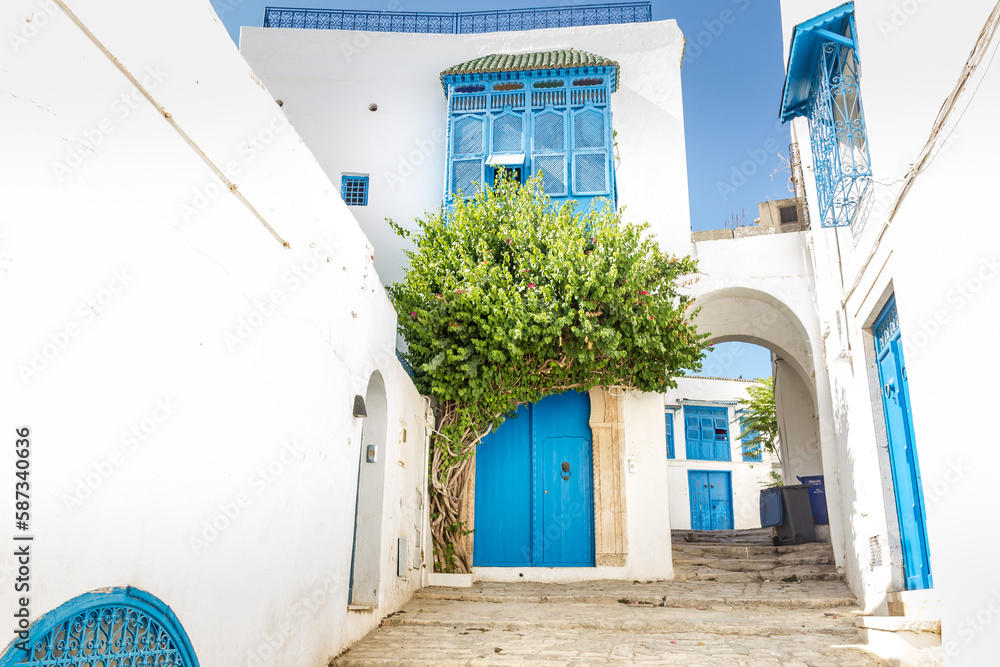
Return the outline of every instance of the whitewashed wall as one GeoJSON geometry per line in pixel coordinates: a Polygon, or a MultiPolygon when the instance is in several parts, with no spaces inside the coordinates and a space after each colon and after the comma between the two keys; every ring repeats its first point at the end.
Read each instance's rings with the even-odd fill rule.
{"type": "Polygon", "coordinates": [[[718,378],[683,377],[677,379],[678,387],[670,390],[664,396],[665,405],[681,408],[666,411],[666,415],[673,419],[675,459],[667,461],[671,527],[675,529],[691,529],[688,470],[730,471],[731,475],[734,529],[760,528],[759,502],[760,490],[771,482],[769,473],[772,467],[772,456],[765,451],[760,462],[743,462],[742,443],[739,438],[741,427],[735,413],[739,405],[719,405],[719,402],[731,402],[749,398],[746,388],[751,382],[718,378]],[[686,454],[686,433],[683,408],[686,404],[725,407],[728,414],[730,443],[730,462],[688,460],[686,454]]]}
{"type": "Polygon", "coordinates": [[[240,50],[275,98],[283,100],[283,108],[332,181],[339,185],[343,172],[370,173],[369,206],[351,208],[375,247],[376,268],[387,283],[400,280],[405,262],[400,241],[384,221],[385,216],[412,230],[414,218],[440,207],[444,193],[447,106],[439,75],[447,67],[491,53],[518,53],[574,47],[620,62],[620,89],[610,99],[621,161],[617,171],[620,204],[628,207],[626,218],[635,222],[648,221],[664,249],[681,254],[688,249],[690,231],[680,75],[680,63],[684,40],[674,20],[639,24],[597,26],[471,35],[435,35],[316,30],[242,28],[240,50]],[[379,110],[368,111],[373,102],[379,110]]]}
{"type": "MultiPolygon", "coordinates": [[[[900,587],[899,554],[886,550],[898,567],[869,567],[869,537],[878,535],[892,543],[891,516],[895,511],[883,493],[889,475],[879,464],[886,437],[876,427],[881,410],[870,327],[891,292],[896,293],[927,512],[934,591],[942,601],[943,649],[954,665],[988,664],[995,659],[995,638],[1000,622],[1000,576],[993,564],[1000,540],[988,517],[995,502],[994,466],[982,464],[992,459],[992,439],[978,415],[988,412],[1000,363],[990,348],[998,324],[1000,235],[989,193],[994,192],[998,176],[995,157],[1000,146],[995,120],[1000,97],[1000,73],[988,64],[998,45],[994,42],[941,133],[935,159],[914,181],[890,225],[887,218],[908,170],[929,137],[934,119],[957,80],[994,2],[971,0],[958,6],[916,0],[888,3],[859,0],[855,5],[862,67],[861,88],[875,181],[869,214],[852,229],[815,231],[820,318],[832,332],[825,349],[835,407],[845,518],[848,525],[848,580],[868,608],[879,608],[887,590],[900,587]],[[836,261],[842,258],[844,290],[836,261]]],[[[782,19],[786,48],[794,25],[833,7],[833,2],[782,2],[782,19]]],[[[796,119],[792,129],[803,150],[813,220],[817,220],[807,125],[796,119]]]]}
{"type": "MultiPolygon", "coordinates": [[[[32,427],[32,528],[35,537],[30,608],[33,619],[87,590],[132,585],[161,598],[179,616],[203,665],[316,665],[324,662],[402,603],[421,582],[419,567],[396,579],[395,538],[405,536],[413,549],[424,469],[424,403],[394,358],[395,317],[373,265],[371,246],[298,135],[234,47],[208,3],[202,1],[69,3],[106,53],[61,9],[49,2],[15,0],[4,7],[0,32],[12,36],[1,48],[4,211],[0,225],[0,282],[3,430],[12,445],[15,425],[32,427]],[[346,603],[362,423],[351,415],[353,395],[364,394],[375,370],[386,384],[385,495],[382,516],[380,607],[372,613],[348,615],[346,603]],[[249,206],[216,182],[207,161],[228,172],[249,206]],[[253,214],[254,209],[289,245],[284,247],[253,214]]],[[[14,609],[11,548],[0,555],[0,609],[14,609]]],[[[10,445],[0,457],[4,470],[14,469],[10,445]]],[[[13,513],[11,491],[0,504],[6,517],[13,513]]],[[[0,637],[4,645],[13,636],[8,624],[0,637]]]]}

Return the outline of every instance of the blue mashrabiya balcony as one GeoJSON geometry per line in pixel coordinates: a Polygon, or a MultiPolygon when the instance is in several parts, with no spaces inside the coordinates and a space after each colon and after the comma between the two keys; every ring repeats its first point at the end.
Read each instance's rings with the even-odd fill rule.
{"type": "Polygon", "coordinates": [[[591,206],[617,205],[610,97],[619,85],[619,64],[602,56],[574,49],[515,54],[491,54],[453,66],[441,72],[441,82],[448,101],[448,156],[446,168],[445,203],[450,204],[458,193],[470,197],[485,184],[492,184],[502,168],[510,171],[522,182],[541,171],[544,190],[556,204],[575,199],[581,209],[591,206]]]}

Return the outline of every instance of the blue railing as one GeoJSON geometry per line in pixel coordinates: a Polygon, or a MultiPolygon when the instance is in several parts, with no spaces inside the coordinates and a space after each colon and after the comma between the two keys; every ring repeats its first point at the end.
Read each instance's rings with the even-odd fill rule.
{"type": "Polygon", "coordinates": [[[526,9],[447,13],[439,12],[383,12],[356,10],[336,10],[266,7],[262,27],[312,29],[349,30],[383,32],[467,34],[565,27],[648,22],[652,20],[651,2],[629,2],[526,9]]]}

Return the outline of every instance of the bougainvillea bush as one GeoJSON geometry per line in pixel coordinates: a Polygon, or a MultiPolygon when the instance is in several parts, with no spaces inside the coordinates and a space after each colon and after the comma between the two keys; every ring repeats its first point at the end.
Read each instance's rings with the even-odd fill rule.
{"type": "Polygon", "coordinates": [[[471,198],[456,198],[452,209],[425,215],[412,235],[394,224],[396,232],[413,240],[413,249],[407,252],[410,265],[403,280],[388,288],[399,317],[399,330],[409,346],[404,358],[413,366],[417,389],[438,399],[441,409],[430,458],[431,515],[436,570],[466,572],[472,566],[462,502],[472,474],[475,444],[518,406],[569,389],[584,391],[596,386],[616,386],[658,393],[675,384],[671,378],[682,369],[698,370],[705,338],[691,323],[690,298],[677,292],[680,285],[695,278],[696,261],[664,253],[642,225],[626,223],[613,209],[576,211],[572,203],[557,208],[543,192],[539,176],[523,185],[505,178],[471,198]]]}

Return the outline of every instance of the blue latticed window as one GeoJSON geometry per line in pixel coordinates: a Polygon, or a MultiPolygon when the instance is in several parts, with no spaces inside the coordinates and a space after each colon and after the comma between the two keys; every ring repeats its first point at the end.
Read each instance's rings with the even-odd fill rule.
{"type": "Polygon", "coordinates": [[[513,55],[493,54],[448,68],[440,75],[448,100],[450,132],[446,200],[460,192],[465,197],[476,194],[482,183],[493,184],[500,169],[507,169],[521,182],[541,172],[543,190],[556,201],[572,198],[585,206],[601,196],[617,204],[614,178],[610,97],[618,84],[618,64],[606,58],[570,48],[557,51],[513,55]]]}
{"type": "Polygon", "coordinates": [[[784,122],[800,115],[808,119],[821,226],[829,227],[850,225],[854,220],[862,200],[870,186],[872,174],[860,89],[860,69],[857,45],[853,3],[849,2],[796,27],[792,39],[781,113],[784,122]]]}
{"type": "Polygon", "coordinates": [[[675,459],[674,423],[674,417],[672,409],[665,412],[666,439],[667,449],[667,459],[675,459]]]}
{"type": "MultiPolygon", "coordinates": [[[[759,442],[755,444],[750,441],[758,437],[758,432],[751,431],[742,438],[742,460],[745,462],[762,462],[762,449],[759,442]]],[[[740,422],[741,432],[746,430],[742,419],[740,422]]]]}
{"type": "Polygon", "coordinates": [[[112,588],[81,595],[40,618],[30,626],[26,642],[12,642],[0,660],[0,667],[75,667],[83,665],[135,665],[154,665],[158,667],[200,667],[186,632],[168,606],[144,591],[132,588],[112,588]]]}
{"type": "Polygon", "coordinates": [[[687,459],[694,460],[731,461],[729,434],[728,408],[720,407],[684,406],[684,411],[687,459]]]}
{"type": "Polygon", "coordinates": [[[368,201],[368,188],[369,180],[368,176],[356,176],[344,175],[342,178],[342,198],[347,205],[354,206],[366,206],[368,201]]]}

